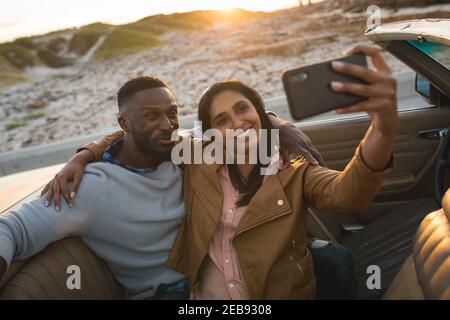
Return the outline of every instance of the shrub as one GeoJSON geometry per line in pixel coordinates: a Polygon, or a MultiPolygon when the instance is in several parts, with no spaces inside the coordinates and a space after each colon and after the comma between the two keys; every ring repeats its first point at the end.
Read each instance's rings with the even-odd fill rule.
{"type": "Polygon", "coordinates": [[[94,54],[94,58],[99,59],[107,59],[119,56],[121,55],[133,53],[141,50],[162,44],[163,42],[151,34],[123,28],[116,28],[110,33],[100,47],[96,51],[94,54]]]}
{"type": "Polygon", "coordinates": [[[61,57],[51,51],[47,49],[40,49],[37,53],[37,55],[44,63],[53,68],[57,68],[69,66],[73,64],[73,61],[70,59],[61,57]]]}
{"type": "Polygon", "coordinates": [[[18,121],[17,121],[6,124],[5,129],[8,131],[21,127],[26,125],[26,122],[21,120],[20,120],[18,121]]]}
{"type": "Polygon", "coordinates": [[[31,67],[40,64],[40,61],[28,50],[23,47],[16,44],[10,43],[0,44],[0,55],[8,61],[14,66],[19,69],[23,70],[27,67],[31,67]]]}
{"type": "Polygon", "coordinates": [[[51,51],[55,53],[56,53],[60,52],[63,48],[67,41],[65,38],[61,37],[58,37],[54,38],[48,43],[47,48],[51,51]]]}
{"type": "Polygon", "coordinates": [[[24,116],[22,120],[24,121],[28,121],[44,117],[47,115],[43,112],[35,112],[33,113],[29,113],[25,116],[24,116]]]}
{"type": "Polygon", "coordinates": [[[69,50],[78,54],[79,55],[84,55],[91,47],[95,45],[99,38],[103,33],[99,31],[81,30],[74,34],[70,41],[69,46],[69,50]]]}
{"type": "Polygon", "coordinates": [[[33,41],[31,38],[19,38],[14,41],[14,43],[27,49],[32,50],[37,48],[37,46],[33,41]]]}

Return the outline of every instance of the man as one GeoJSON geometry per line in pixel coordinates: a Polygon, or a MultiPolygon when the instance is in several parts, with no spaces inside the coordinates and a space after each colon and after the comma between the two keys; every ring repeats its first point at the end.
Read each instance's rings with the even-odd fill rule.
{"type": "Polygon", "coordinates": [[[101,258],[105,260],[119,282],[125,287],[127,297],[135,299],[159,298],[155,294],[158,289],[165,298],[188,298],[184,276],[164,266],[185,211],[182,194],[182,169],[170,162],[170,154],[174,143],[171,139],[172,131],[178,128],[178,112],[175,98],[165,83],[156,78],[142,77],[127,82],[118,92],[119,116],[118,121],[125,134],[124,139],[105,152],[103,162],[88,164],[77,194],[77,206],[62,204],[57,209],[59,213],[46,206],[44,196],[25,204],[17,210],[0,215],[0,278],[13,259],[23,259],[38,253],[51,243],[68,236],[77,236],[101,258]]]}
{"type": "MultiPolygon", "coordinates": [[[[26,258],[35,255],[53,242],[69,236],[77,236],[101,258],[105,260],[119,282],[125,287],[128,298],[139,299],[179,299],[188,298],[187,283],[182,275],[166,267],[165,263],[185,212],[182,191],[183,170],[169,160],[175,142],[171,140],[172,132],[178,128],[178,107],[175,98],[165,83],[157,78],[141,77],[127,81],[118,92],[119,117],[118,121],[125,136],[104,152],[102,161],[87,165],[81,184],[77,187],[81,177],[75,179],[69,196],[65,181],[59,184],[57,179],[52,182],[53,186],[45,189],[50,196],[55,188],[56,209],[57,215],[50,206],[45,196],[25,204],[17,210],[0,215],[0,279],[13,259],[26,258]],[[67,203],[59,201],[60,192],[65,198],[67,203]],[[72,201],[77,191],[77,202],[75,207],[72,201]]],[[[86,150],[74,156],[86,164],[94,159],[90,152],[86,150]]]]}

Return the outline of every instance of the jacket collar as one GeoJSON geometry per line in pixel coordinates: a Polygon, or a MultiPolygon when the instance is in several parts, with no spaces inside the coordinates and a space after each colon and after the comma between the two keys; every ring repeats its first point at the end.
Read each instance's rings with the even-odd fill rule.
{"type": "MultiPolygon", "coordinates": [[[[284,191],[285,186],[290,182],[297,172],[297,168],[305,164],[306,160],[302,158],[298,158],[292,161],[288,167],[274,175],[268,176],[266,180],[252,199],[247,207],[246,211],[237,229],[236,236],[241,233],[264,222],[271,220],[292,212],[289,200],[284,191]]],[[[222,165],[218,164],[213,164],[209,165],[200,165],[197,176],[193,182],[194,191],[210,215],[217,225],[219,222],[223,207],[223,194],[218,175],[218,171],[222,165]]]]}

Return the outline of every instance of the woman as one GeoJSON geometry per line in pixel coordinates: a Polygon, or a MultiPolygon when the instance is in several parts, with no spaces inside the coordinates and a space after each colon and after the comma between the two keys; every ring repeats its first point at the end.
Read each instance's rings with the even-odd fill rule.
{"type": "MultiPolygon", "coordinates": [[[[360,51],[371,57],[375,70],[350,65],[334,64],[333,69],[367,80],[368,85],[334,83],[331,88],[340,92],[349,92],[369,97],[367,101],[335,112],[339,113],[365,111],[372,117],[372,123],[350,162],[342,172],[331,170],[318,165],[314,165],[302,158],[286,163],[273,157],[281,170],[277,174],[264,176],[259,173],[265,165],[258,159],[257,163],[198,165],[185,166],[184,187],[185,206],[187,212],[168,260],[168,265],[188,277],[192,299],[313,299],[316,295],[316,289],[312,258],[307,246],[307,235],[306,231],[307,209],[310,205],[331,211],[349,211],[366,207],[373,197],[392,164],[392,154],[394,138],[398,125],[396,106],[395,81],[377,49],[357,46],[353,51],[360,51]]],[[[207,90],[200,101],[198,114],[203,130],[218,129],[226,140],[226,130],[253,129],[259,134],[262,129],[272,129],[265,112],[262,100],[254,90],[237,81],[226,81],[214,85],[207,90]]],[[[246,144],[246,156],[251,150],[250,145],[246,144]]]]}
{"type": "MultiPolygon", "coordinates": [[[[335,90],[362,94],[369,97],[368,101],[348,108],[345,112],[368,111],[372,118],[372,124],[352,159],[343,172],[334,171],[317,165],[312,165],[302,158],[295,160],[277,174],[264,177],[258,174],[261,164],[202,165],[186,167],[185,194],[187,213],[168,260],[168,265],[188,277],[193,298],[248,299],[302,299],[315,297],[315,285],[312,258],[307,247],[306,210],[309,205],[337,212],[366,207],[377,191],[391,163],[394,138],[398,123],[395,98],[395,83],[378,50],[364,47],[356,48],[370,56],[377,71],[346,65],[333,65],[335,69],[365,79],[371,85],[333,84],[335,90]]],[[[215,84],[205,92],[200,102],[198,113],[204,131],[211,128],[219,129],[225,136],[226,129],[271,129],[261,100],[255,91],[239,82],[229,81],[215,84]]]]}

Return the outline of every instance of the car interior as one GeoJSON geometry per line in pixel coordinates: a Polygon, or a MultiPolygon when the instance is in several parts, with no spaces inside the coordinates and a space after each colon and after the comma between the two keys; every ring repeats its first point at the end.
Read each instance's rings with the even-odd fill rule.
{"type": "MultiPolygon", "coordinates": [[[[338,242],[346,246],[352,251],[354,259],[354,271],[357,285],[356,299],[377,299],[382,297],[393,281],[402,266],[414,250],[414,254],[423,258],[425,254],[420,252],[424,247],[413,241],[414,235],[424,238],[419,225],[429,215],[448,204],[448,197],[443,199],[444,192],[449,186],[450,153],[448,128],[450,116],[449,100],[442,92],[449,93],[450,73],[445,66],[420,49],[420,44],[412,41],[391,41],[380,45],[419,72],[416,78],[416,91],[431,104],[427,107],[399,112],[400,128],[395,140],[393,169],[382,185],[372,204],[364,211],[338,215],[310,207],[312,235],[338,242]],[[371,265],[377,265],[382,269],[381,289],[368,289],[366,282],[368,275],[366,268],[371,265]]],[[[328,167],[338,170],[342,170],[352,155],[370,121],[368,117],[362,116],[314,125],[301,126],[302,130],[310,137],[326,160],[328,167]]],[[[449,246],[441,246],[448,258],[449,246]]]]}
{"type": "MultiPolygon", "coordinates": [[[[416,90],[430,105],[422,108],[399,111],[400,128],[395,139],[394,166],[372,203],[366,210],[337,214],[309,207],[310,216],[308,226],[309,236],[342,244],[352,251],[354,259],[354,275],[356,283],[355,299],[450,299],[450,136],[449,132],[450,116],[450,71],[406,41],[393,41],[379,44],[417,71],[416,90]],[[371,265],[378,265],[381,270],[381,288],[370,290],[366,284],[368,276],[367,268],[371,265]]],[[[99,258],[77,238],[68,238],[51,245],[45,250],[29,260],[14,262],[0,282],[0,299],[124,299],[124,290],[117,282],[105,263],[99,258]],[[66,265],[77,264],[83,269],[82,278],[84,285],[81,290],[68,290],[65,284],[67,279],[66,265]]],[[[368,115],[355,115],[350,117],[338,117],[332,120],[297,124],[302,131],[309,136],[323,156],[329,169],[344,170],[371,121],[368,115]]],[[[40,194],[38,189],[30,197],[40,194]]]]}

